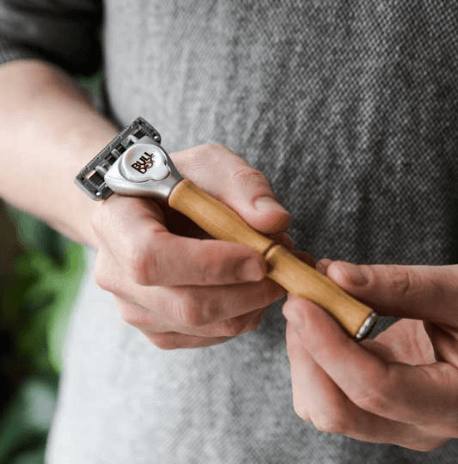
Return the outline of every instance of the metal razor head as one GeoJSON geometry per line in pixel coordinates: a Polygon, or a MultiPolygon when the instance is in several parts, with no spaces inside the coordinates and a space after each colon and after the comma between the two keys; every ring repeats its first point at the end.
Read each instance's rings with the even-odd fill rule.
{"type": "Polygon", "coordinates": [[[104,149],[85,166],[77,176],[75,181],[80,188],[94,200],[103,200],[109,197],[114,192],[125,195],[134,196],[152,196],[166,201],[173,188],[182,178],[174,166],[169,156],[160,144],[161,139],[160,134],[146,121],[140,116],[129,126],[118,134],[104,149]]]}

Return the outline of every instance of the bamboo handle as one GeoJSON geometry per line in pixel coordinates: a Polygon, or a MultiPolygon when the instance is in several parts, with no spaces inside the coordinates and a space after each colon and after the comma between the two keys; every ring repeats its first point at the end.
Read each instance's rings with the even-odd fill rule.
{"type": "Polygon", "coordinates": [[[238,216],[234,211],[201,190],[189,180],[183,180],[174,188],[169,197],[169,205],[191,219],[204,230],[217,239],[244,244],[262,254],[271,267],[267,276],[282,286],[288,291],[299,297],[310,299],[331,313],[351,335],[359,339],[366,335],[375,321],[375,316],[371,309],[349,295],[329,279],[295,257],[282,247],[253,229],[238,216]]]}
{"type": "Polygon", "coordinates": [[[352,297],[332,281],[288,252],[284,247],[276,245],[266,253],[266,260],[271,266],[271,270],[268,276],[291,293],[299,297],[311,300],[331,313],[351,335],[359,339],[365,336],[371,327],[364,327],[366,321],[371,325],[375,322],[372,310],[362,303],[352,297]]]}
{"type": "Polygon", "coordinates": [[[255,250],[263,255],[274,245],[274,241],[262,235],[253,229],[234,211],[225,205],[204,192],[189,180],[185,179],[177,184],[169,196],[168,202],[171,207],[187,216],[208,233],[215,238],[222,240],[244,244],[255,250]]]}

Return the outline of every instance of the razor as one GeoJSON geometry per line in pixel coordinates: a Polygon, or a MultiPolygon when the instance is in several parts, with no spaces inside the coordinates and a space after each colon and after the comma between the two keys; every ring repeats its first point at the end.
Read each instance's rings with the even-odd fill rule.
{"type": "Polygon", "coordinates": [[[94,200],[104,200],[114,193],[122,195],[151,197],[166,203],[172,208],[184,214],[214,238],[246,245],[263,255],[267,264],[268,272],[267,276],[296,296],[311,300],[331,314],[352,337],[359,341],[366,337],[372,330],[377,320],[377,315],[372,309],[352,297],[328,278],[301,261],[279,244],[250,227],[236,212],[203,191],[189,180],[182,177],[161,144],[161,137],[157,130],[144,119],[140,117],[123,130],[96,156],[82,169],[75,179],[80,188],[94,200]]]}

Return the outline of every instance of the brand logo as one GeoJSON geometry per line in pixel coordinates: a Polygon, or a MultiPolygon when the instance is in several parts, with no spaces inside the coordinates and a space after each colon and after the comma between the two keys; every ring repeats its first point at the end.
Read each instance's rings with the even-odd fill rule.
{"type": "Polygon", "coordinates": [[[137,161],[130,166],[135,169],[142,174],[145,174],[149,168],[150,169],[153,165],[154,154],[149,154],[146,152],[143,153],[145,154],[141,156],[138,161],[137,161]]]}

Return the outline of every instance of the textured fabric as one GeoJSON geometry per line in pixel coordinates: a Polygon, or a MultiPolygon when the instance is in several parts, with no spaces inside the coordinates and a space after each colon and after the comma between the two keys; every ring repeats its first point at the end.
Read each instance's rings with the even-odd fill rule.
{"type": "MultiPolygon", "coordinates": [[[[386,1],[212,0],[112,0],[106,2],[103,35],[107,112],[122,126],[141,114],[153,123],[163,136],[164,147],[171,151],[210,141],[227,144],[268,176],[278,197],[293,216],[291,232],[298,246],[315,256],[365,263],[457,264],[458,90],[458,7],[447,1],[386,1]]],[[[458,447],[456,439],[433,453],[419,453],[394,446],[369,444],[320,433],[296,417],[292,409],[291,388],[284,339],[284,323],[278,304],[269,311],[259,330],[212,348],[163,352],[150,345],[140,333],[122,322],[111,296],[100,291],[89,277],[75,315],[57,413],[48,451],[48,463],[261,463],[265,464],[292,463],[384,463],[457,463],[458,447]]],[[[9,54],[19,45],[9,38],[9,54]]]]}

